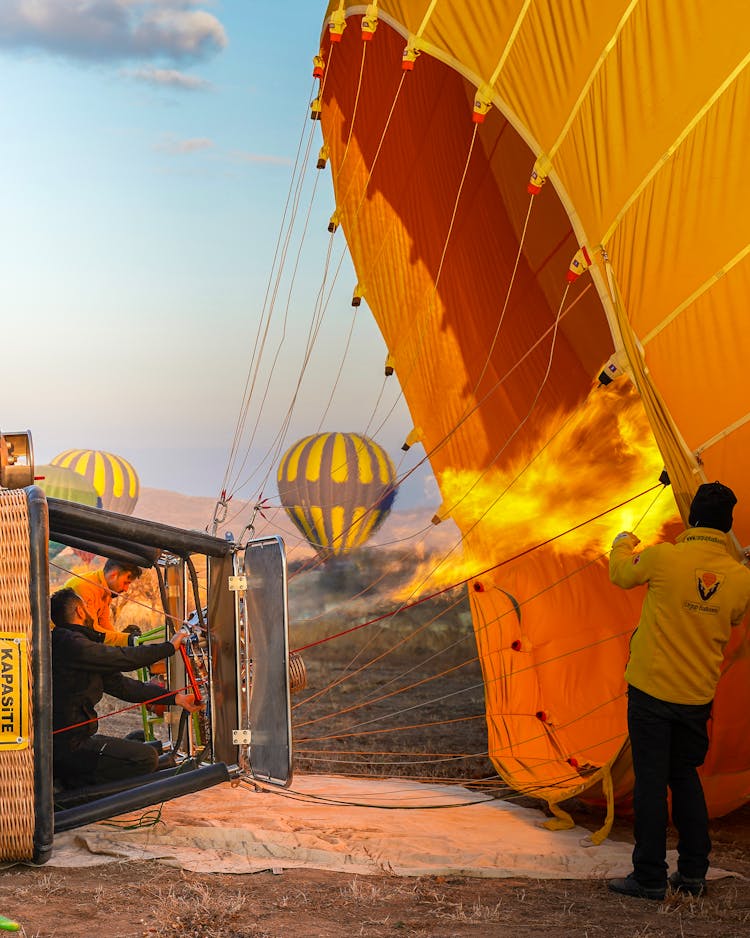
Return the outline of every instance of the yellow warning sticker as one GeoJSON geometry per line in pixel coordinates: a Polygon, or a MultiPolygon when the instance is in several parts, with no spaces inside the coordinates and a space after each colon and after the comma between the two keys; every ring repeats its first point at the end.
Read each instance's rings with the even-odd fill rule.
{"type": "Polygon", "coordinates": [[[0,633],[0,751],[26,749],[29,744],[28,726],[29,714],[29,690],[27,672],[27,643],[26,636],[12,633],[0,633]]]}

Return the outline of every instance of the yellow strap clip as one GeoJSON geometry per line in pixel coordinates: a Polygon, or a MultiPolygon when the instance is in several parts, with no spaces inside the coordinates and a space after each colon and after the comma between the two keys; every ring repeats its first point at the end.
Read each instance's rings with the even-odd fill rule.
{"type": "Polygon", "coordinates": [[[475,95],[473,109],[472,121],[477,124],[483,123],[486,115],[492,106],[492,89],[488,84],[483,84],[477,91],[475,95]]]}
{"type": "Polygon", "coordinates": [[[375,2],[369,4],[363,17],[361,22],[362,38],[363,41],[369,41],[371,40],[378,25],[378,4],[375,2]]]}
{"type": "Polygon", "coordinates": [[[346,25],[346,19],[343,7],[344,5],[343,0],[341,0],[339,8],[332,13],[329,19],[328,24],[329,36],[331,43],[336,43],[340,42],[346,25]]]}

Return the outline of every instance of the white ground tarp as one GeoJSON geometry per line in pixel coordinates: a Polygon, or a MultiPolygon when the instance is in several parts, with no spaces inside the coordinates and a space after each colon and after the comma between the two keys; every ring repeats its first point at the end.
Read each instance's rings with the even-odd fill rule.
{"type": "Polygon", "coordinates": [[[318,776],[297,776],[290,791],[260,791],[226,784],[164,804],[158,824],[138,830],[116,829],[100,823],[56,836],[50,866],[88,866],[115,861],[152,859],[195,872],[244,873],[302,867],[364,875],[388,873],[403,876],[459,875],[480,877],[595,878],[626,874],[630,869],[630,845],[609,840],[592,847],[585,829],[551,832],[540,827],[545,817],[542,812],[487,798],[455,786],[422,784],[403,780],[371,780],[318,776]]]}

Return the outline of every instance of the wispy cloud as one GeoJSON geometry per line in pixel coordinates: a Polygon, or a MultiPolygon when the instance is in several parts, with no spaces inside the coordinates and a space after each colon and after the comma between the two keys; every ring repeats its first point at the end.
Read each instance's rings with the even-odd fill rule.
{"type": "Polygon", "coordinates": [[[34,48],[85,60],[130,60],[163,58],[174,61],[197,60],[222,49],[228,44],[224,27],[214,15],[198,8],[193,0],[65,0],[1,0],[0,5],[0,48],[34,48]]]}
{"type": "Polygon", "coordinates": [[[281,165],[287,166],[292,164],[292,160],[286,157],[271,155],[259,154],[251,152],[238,150],[232,150],[229,154],[229,159],[238,163],[255,163],[281,165]]]}
{"type": "Polygon", "coordinates": [[[136,80],[158,87],[165,87],[188,91],[210,91],[214,89],[213,83],[199,77],[190,75],[174,69],[163,69],[152,67],[145,67],[134,70],[124,70],[123,74],[136,80]]]}
{"type": "Polygon", "coordinates": [[[190,154],[211,149],[214,147],[214,142],[208,138],[190,138],[182,139],[169,135],[165,135],[155,146],[155,150],[175,155],[179,155],[190,154]]]}

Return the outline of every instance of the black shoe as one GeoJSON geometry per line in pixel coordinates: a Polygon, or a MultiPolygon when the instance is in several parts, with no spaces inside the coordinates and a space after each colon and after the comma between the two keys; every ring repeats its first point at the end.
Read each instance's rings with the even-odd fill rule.
{"type": "Polygon", "coordinates": [[[619,878],[608,881],[609,890],[622,895],[659,901],[665,899],[666,887],[648,887],[644,886],[637,881],[632,873],[625,878],[619,878]]]}
{"type": "Polygon", "coordinates": [[[141,742],[145,742],[145,733],[143,729],[140,729],[129,732],[124,738],[128,740],[141,742]]]}
{"type": "Polygon", "coordinates": [[[695,896],[705,895],[706,891],[706,882],[704,878],[695,878],[685,877],[678,871],[671,874],[669,878],[669,885],[674,891],[695,896]]]}

